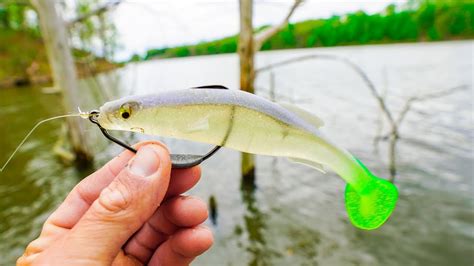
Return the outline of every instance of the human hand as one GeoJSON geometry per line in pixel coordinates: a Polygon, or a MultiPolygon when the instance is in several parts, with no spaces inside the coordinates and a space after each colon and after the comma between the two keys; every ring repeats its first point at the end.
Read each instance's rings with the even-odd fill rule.
{"type": "Polygon", "coordinates": [[[207,205],[201,199],[179,195],[195,185],[200,177],[200,167],[172,171],[169,154],[162,144],[146,142],[137,145],[138,154],[126,151],[109,162],[103,167],[80,182],[69,194],[65,200],[53,214],[46,221],[39,237],[30,243],[21,257],[17,261],[18,265],[139,265],[147,264],[154,265],[188,265],[194,258],[211,247],[213,240],[211,231],[201,225],[208,217],[207,205]]]}

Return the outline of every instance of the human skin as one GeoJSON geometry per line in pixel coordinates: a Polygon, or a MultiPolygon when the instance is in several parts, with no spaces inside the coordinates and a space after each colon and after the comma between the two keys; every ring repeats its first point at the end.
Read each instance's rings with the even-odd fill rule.
{"type": "Polygon", "coordinates": [[[45,222],[40,236],[29,244],[24,253],[17,261],[18,265],[188,265],[196,257],[209,249],[213,242],[212,232],[201,224],[208,218],[207,205],[201,200],[194,197],[180,195],[195,185],[200,177],[200,167],[172,171],[169,153],[163,144],[156,142],[143,142],[134,147],[139,150],[136,155],[129,151],[125,151],[76,185],[56,211],[45,222]]]}

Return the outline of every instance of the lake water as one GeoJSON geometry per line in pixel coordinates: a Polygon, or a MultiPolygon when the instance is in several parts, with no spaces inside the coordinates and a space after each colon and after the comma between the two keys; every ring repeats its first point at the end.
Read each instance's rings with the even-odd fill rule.
{"type": "MultiPolygon", "coordinates": [[[[451,95],[415,104],[402,126],[398,152],[398,175],[396,182],[400,192],[400,198],[396,209],[385,225],[375,231],[364,231],[354,228],[347,219],[343,200],[344,182],[332,173],[323,174],[304,166],[291,163],[283,158],[257,156],[256,192],[251,193],[241,187],[239,153],[225,148],[203,164],[203,180],[189,193],[207,199],[213,195],[217,201],[217,223],[205,222],[215,233],[215,243],[211,250],[196,260],[195,265],[472,265],[474,261],[474,205],[473,166],[474,156],[473,89],[473,41],[348,47],[280,51],[261,53],[256,61],[259,67],[285,59],[308,54],[329,54],[347,57],[364,69],[380,90],[386,92],[389,107],[397,114],[408,97],[466,84],[469,88],[451,95]]],[[[376,103],[360,78],[345,65],[335,61],[312,60],[274,69],[274,95],[277,101],[291,102],[320,116],[326,122],[322,131],[334,141],[347,148],[379,176],[387,177],[387,142],[381,142],[377,151],[372,144],[379,129],[381,116],[376,103]]],[[[62,164],[51,151],[61,133],[61,121],[41,126],[0,176],[0,265],[12,264],[22,252],[26,244],[37,236],[44,221],[76,183],[93,169],[81,170],[62,164]]],[[[106,97],[117,97],[122,95],[148,93],[207,84],[221,84],[234,89],[238,86],[238,63],[236,55],[222,55],[152,61],[131,65],[99,78],[99,85],[104,88],[106,97]]],[[[59,95],[43,94],[39,88],[0,90],[1,164],[37,120],[62,113],[59,95]]],[[[90,137],[96,141],[97,168],[121,150],[99,137],[97,128],[85,121],[90,137]]],[[[97,108],[98,101],[85,96],[97,91],[97,81],[83,81],[83,109],[97,108]]],[[[173,151],[205,151],[209,146],[164,139],[173,151]]],[[[270,74],[266,71],[257,77],[257,94],[269,98],[270,74]]],[[[153,137],[124,134],[131,142],[153,137]]]]}

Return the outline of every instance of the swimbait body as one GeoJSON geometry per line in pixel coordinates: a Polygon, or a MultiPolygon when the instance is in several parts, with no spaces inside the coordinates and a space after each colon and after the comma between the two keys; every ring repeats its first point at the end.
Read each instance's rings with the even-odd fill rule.
{"type": "Polygon", "coordinates": [[[101,107],[98,122],[104,129],[130,131],[207,143],[222,146],[249,153],[285,157],[321,170],[323,165],[329,167],[347,182],[345,194],[346,207],[350,219],[357,227],[365,229],[375,229],[384,223],[394,209],[398,195],[397,189],[393,184],[375,176],[359,161],[347,152],[324,137],[318,129],[322,124],[321,120],[305,111],[291,106],[283,106],[252,94],[237,90],[205,89],[187,89],[164,92],[157,94],[127,97],[106,103],[101,107]]]}

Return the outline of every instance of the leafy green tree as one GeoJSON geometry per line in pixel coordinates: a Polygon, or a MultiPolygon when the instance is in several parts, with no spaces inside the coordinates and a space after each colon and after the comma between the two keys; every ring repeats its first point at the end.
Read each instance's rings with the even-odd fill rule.
{"type": "MultiPolygon", "coordinates": [[[[290,24],[284,29],[263,43],[261,50],[266,50],[296,48],[326,46],[346,45],[416,41],[433,41],[451,39],[474,39],[474,3],[466,1],[446,1],[410,0],[407,5],[402,8],[392,4],[388,6],[381,13],[369,15],[362,11],[355,12],[342,16],[333,16],[327,19],[310,20],[298,23],[290,24]]],[[[237,40],[234,36],[214,41],[201,43],[194,45],[171,48],[164,53],[158,53],[154,50],[149,51],[146,58],[157,56],[168,57],[228,53],[236,52],[237,40]]],[[[264,26],[255,30],[257,32],[264,30],[269,26],[264,26]]]]}

